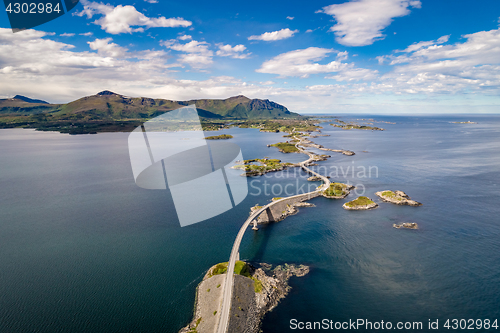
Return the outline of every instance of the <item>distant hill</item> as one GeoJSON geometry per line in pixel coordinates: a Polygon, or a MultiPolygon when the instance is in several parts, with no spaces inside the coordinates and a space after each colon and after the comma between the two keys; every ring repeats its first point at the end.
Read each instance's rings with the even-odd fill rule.
{"type": "Polygon", "coordinates": [[[29,98],[21,95],[17,95],[13,98],[16,99],[21,100],[28,103],[35,103],[46,104],[50,104],[47,102],[42,100],[34,99],[29,98]]]}
{"type": "Polygon", "coordinates": [[[106,90],[94,95],[84,97],[66,104],[49,104],[45,101],[33,99],[18,95],[14,98],[6,99],[0,99],[0,128],[23,127],[36,128],[40,130],[54,130],[72,134],[101,132],[106,131],[127,131],[131,130],[148,120],[164,113],[188,105],[195,104],[200,116],[204,118],[204,122],[213,124],[220,120],[240,120],[265,119],[304,119],[298,114],[290,112],[287,108],[279,104],[268,100],[250,99],[242,95],[223,99],[204,99],[184,101],[178,101],[140,97],[129,97],[106,90]]]}
{"type": "Polygon", "coordinates": [[[300,115],[290,112],[286,107],[268,100],[250,99],[242,95],[221,100],[211,99],[206,99],[183,101],[176,101],[164,99],[157,99],[141,97],[136,98],[132,97],[128,97],[108,91],[103,91],[95,95],[84,97],[75,101],[57,107],[54,115],[62,116],[74,114],[83,116],[89,119],[138,119],[151,118],[168,111],[176,109],[183,106],[195,104],[199,112],[200,116],[208,118],[233,118],[240,119],[263,118],[282,118],[297,117],[300,115]]]}

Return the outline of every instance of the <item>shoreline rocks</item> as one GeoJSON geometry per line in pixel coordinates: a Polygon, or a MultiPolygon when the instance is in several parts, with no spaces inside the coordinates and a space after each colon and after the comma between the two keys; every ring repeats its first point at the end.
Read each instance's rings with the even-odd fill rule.
{"type": "Polygon", "coordinates": [[[393,192],[394,191],[388,190],[384,190],[386,191],[381,191],[374,193],[384,201],[399,205],[420,206],[423,204],[421,203],[410,199],[410,198],[405,192],[397,190],[393,192]]]}
{"type": "MultiPolygon", "coordinates": [[[[259,333],[261,322],[265,314],[275,308],[279,303],[289,292],[291,288],[288,283],[290,277],[294,276],[301,277],[309,273],[309,266],[281,264],[272,269],[272,265],[263,263],[255,266],[246,263],[246,275],[235,275],[232,305],[230,312],[230,319],[227,331],[235,333],[241,332],[250,333],[259,333]]],[[[197,333],[213,332],[219,319],[218,307],[222,299],[223,283],[226,273],[214,275],[210,274],[219,264],[209,269],[203,280],[197,287],[195,310],[192,321],[178,333],[199,332],[197,333]]]]}
{"type": "Polygon", "coordinates": [[[402,222],[404,223],[394,224],[393,223],[393,227],[399,229],[403,228],[417,230],[418,228],[418,227],[417,223],[402,222]]]}

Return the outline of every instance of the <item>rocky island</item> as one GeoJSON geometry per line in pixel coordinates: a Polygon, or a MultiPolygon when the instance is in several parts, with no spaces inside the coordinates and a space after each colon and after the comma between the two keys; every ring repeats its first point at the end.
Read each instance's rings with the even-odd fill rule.
{"type": "Polygon", "coordinates": [[[365,210],[372,209],[378,207],[378,204],[377,204],[369,198],[365,196],[361,196],[356,199],[352,201],[348,202],[343,205],[343,208],[347,210],[365,210]]]}
{"type": "Polygon", "coordinates": [[[403,222],[405,223],[393,224],[393,227],[399,229],[403,228],[416,230],[418,227],[417,223],[415,223],[403,222]]]}
{"type": "Polygon", "coordinates": [[[337,183],[331,183],[329,187],[329,188],[322,192],[322,195],[327,198],[336,199],[342,199],[349,195],[350,191],[350,190],[354,188],[354,186],[335,182],[337,183]]]}
{"type": "Polygon", "coordinates": [[[405,192],[401,191],[393,191],[395,192],[388,190],[384,191],[381,191],[374,193],[384,201],[400,205],[421,206],[422,204],[416,201],[410,199],[410,198],[405,192]]]}
{"type": "MultiPolygon", "coordinates": [[[[288,284],[289,278],[293,276],[301,277],[309,273],[309,267],[302,265],[290,265],[286,264],[278,266],[273,269],[270,264],[260,264],[256,267],[243,261],[237,261],[235,267],[235,278],[233,297],[231,304],[228,332],[240,332],[257,333],[260,329],[261,320],[266,313],[278,305],[279,301],[286,296],[291,288],[288,284]]],[[[219,319],[218,306],[222,299],[223,284],[227,267],[227,262],[217,264],[210,268],[197,288],[197,293],[194,317],[188,326],[181,329],[179,333],[208,332],[213,332],[219,319]]]]}

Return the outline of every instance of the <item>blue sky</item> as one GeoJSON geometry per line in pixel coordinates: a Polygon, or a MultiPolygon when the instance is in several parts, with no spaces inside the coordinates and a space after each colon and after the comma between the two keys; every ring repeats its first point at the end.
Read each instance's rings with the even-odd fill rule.
{"type": "Polygon", "coordinates": [[[404,114],[411,113],[496,112],[500,111],[500,2],[493,0],[477,2],[461,0],[380,0],[292,2],[288,1],[219,2],[150,0],[105,2],[84,0],[68,14],[30,30],[12,34],[5,11],[0,14],[0,97],[9,97],[20,94],[53,102],[66,102],[107,89],[126,95],[182,100],[204,98],[225,98],[241,94],[254,98],[265,98],[278,102],[299,113],[320,112],[386,113],[404,114]]]}

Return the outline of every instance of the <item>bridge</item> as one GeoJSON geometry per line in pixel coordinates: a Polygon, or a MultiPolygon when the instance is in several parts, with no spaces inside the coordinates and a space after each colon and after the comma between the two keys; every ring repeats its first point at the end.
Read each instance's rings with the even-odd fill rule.
{"type": "Polygon", "coordinates": [[[294,146],[301,152],[308,155],[309,157],[306,161],[300,162],[299,165],[305,171],[322,179],[324,184],[312,192],[304,193],[280,199],[272,202],[253,212],[244,223],[240,229],[233,245],[228,264],[223,288],[223,292],[220,315],[216,333],[227,333],[228,328],[234,282],[234,270],[236,261],[239,260],[239,250],[242,239],[246,231],[252,222],[254,222],[254,228],[257,224],[256,219],[259,215],[273,206],[286,200],[302,197],[309,196],[325,190],[330,186],[330,182],[328,178],[317,173],[307,167],[309,163],[316,160],[314,154],[299,147],[303,140],[300,136],[294,136],[300,141],[294,146]]]}

